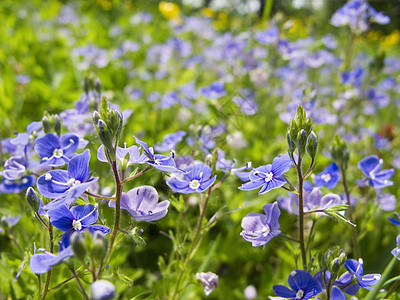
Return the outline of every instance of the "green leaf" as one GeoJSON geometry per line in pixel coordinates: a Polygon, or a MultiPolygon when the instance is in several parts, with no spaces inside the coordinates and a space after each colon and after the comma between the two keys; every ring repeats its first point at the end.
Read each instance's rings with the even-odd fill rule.
{"type": "Polygon", "coordinates": [[[147,291],[143,292],[139,294],[133,298],[130,299],[133,300],[145,299],[152,294],[152,291],[147,291]]]}

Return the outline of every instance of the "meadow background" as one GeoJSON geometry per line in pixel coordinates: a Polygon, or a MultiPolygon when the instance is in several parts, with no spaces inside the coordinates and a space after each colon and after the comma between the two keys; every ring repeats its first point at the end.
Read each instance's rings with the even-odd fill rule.
{"type": "MultiPolygon", "coordinates": [[[[355,222],[358,226],[361,256],[364,260],[364,273],[382,273],[391,258],[399,228],[387,222],[400,205],[396,200],[400,195],[398,187],[400,160],[399,115],[400,97],[400,1],[369,1],[371,6],[392,18],[389,25],[372,24],[365,32],[352,32],[347,26],[335,27],[329,22],[331,15],[347,1],[322,1],[320,6],[305,1],[304,5],[287,0],[267,1],[260,6],[254,2],[236,1],[222,7],[211,6],[213,2],[100,0],[92,1],[20,1],[2,0],[0,7],[0,140],[15,137],[15,133],[24,133],[29,122],[42,120],[45,112],[66,117],[67,113],[84,94],[84,79],[100,80],[102,94],[127,113],[120,146],[135,144],[134,135],[139,136],[150,145],[160,143],[166,134],[183,130],[187,135],[174,149],[178,156],[191,155],[202,161],[217,147],[225,152],[225,159],[235,159],[240,167],[251,161],[254,167],[271,163],[274,157],[287,151],[286,135],[289,121],[295,114],[298,105],[302,105],[313,120],[319,143],[317,162],[312,174],[321,173],[332,161],[329,150],[336,134],[347,141],[350,157],[347,179],[352,187],[363,176],[356,164],[367,155],[377,155],[384,160],[384,169],[394,168],[393,185],[377,191],[367,186],[353,188],[355,222]],[[223,83],[221,94],[212,97],[203,90],[216,82],[223,83]],[[187,141],[186,137],[197,139],[194,144],[187,141]],[[278,36],[269,30],[276,27],[278,36]],[[289,43],[278,45],[278,40],[289,43]],[[388,202],[383,204],[383,193],[388,202]]],[[[213,194],[207,208],[206,219],[210,220],[218,211],[217,221],[210,226],[191,264],[194,273],[211,271],[219,275],[219,285],[208,299],[266,299],[273,294],[272,285],[286,284],[289,273],[298,266],[299,249],[278,236],[263,247],[253,247],[240,236],[242,217],[251,212],[262,213],[262,206],[289,194],[281,189],[259,196],[256,190],[245,192],[238,189],[242,182],[235,176],[229,176],[213,194]],[[258,295],[243,294],[250,284],[258,295]]],[[[166,217],[154,223],[139,222],[134,225],[144,230],[140,237],[125,238],[115,251],[107,277],[115,285],[119,299],[161,299],[176,278],[166,266],[172,253],[177,253],[185,238],[184,217],[192,227],[197,222],[199,194],[183,195],[184,214],[178,198],[165,183],[166,175],[153,169],[130,184],[129,188],[145,184],[155,186],[162,198],[173,202],[166,217]]],[[[37,295],[37,278],[25,263],[33,253],[33,242],[44,248],[46,239],[25,198],[25,192],[7,193],[0,189],[0,216],[21,216],[11,231],[0,232],[0,299],[34,299],[37,295]]],[[[316,256],[335,246],[345,249],[349,259],[353,254],[350,226],[324,216],[316,224],[311,253],[316,256]]],[[[99,142],[93,127],[85,136],[92,155],[90,166],[92,174],[99,177],[99,193],[114,194],[110,168],[95,159],[99,142]]],[[[72,281],[48,294],[48,299],[72,299],[80,296],[76,283],[72,281]]],[[[296,217],[281,209],[280,224],[283,233],[297,235],[296,217]]],[[[205,299],[201,284],[194,279],[180,299],[205,299]]],[[[99,202],[104,223],[111,226],[113,218],[107,202],[99,202]]],[[[55,285],[69,276],[67,270],[59,266],[50,286],[55,285]]],[[[388,299],[399,299],[399,286],[396,282],[388,287],[388,299]]],[[[9,157],[3,142],[0,157],[2,166],[9,157]]],[[[324,193],[344,194],[340,183],[332,191],[322,188],[324,193]]],[[[134,220],[123,213],[121,223],[127,228],[134,220]]],[[[392,270],[391,278],[400,274],[400,261],[392,270]]],[[[72,124],[64,125],[62,133],[71,132],[72,124]]],[[[362,300],[368,292],[363,290],[356,296],[362,300]]],[[[92,107],[85,123],[90,123],[92,107]]],[[[217,172],[219,180],[225,174],[217,172]]],[[[289,173],[289,178],[295,178],[295,173],[289,173]]]]}

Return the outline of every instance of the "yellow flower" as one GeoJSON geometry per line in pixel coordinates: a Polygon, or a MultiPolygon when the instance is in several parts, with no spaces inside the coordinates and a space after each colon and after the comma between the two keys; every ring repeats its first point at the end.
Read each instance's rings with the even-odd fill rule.
{"type": "Polygon", "coordinates": [[[159,10],[164,17],[169,20],[174,19],[180,19],[180,10],[178,5],[174,3],[170,2],[162,1],[159,4],[159,10]]]}
{"type": "Polygon", "coordinates": [[[205,8],[202,10],[202,14],[207,17],[211,18],[215,15],[215,11],[209,8],[205,8]]]}
{"type": "Polygon", "coordinates": [[[392,33],[385,37],[384,38],[381,43],[381,46],[384,47],[388,47],[395,46],[400,44],[400,31],[398,30],[393,30],[392,33]]]}

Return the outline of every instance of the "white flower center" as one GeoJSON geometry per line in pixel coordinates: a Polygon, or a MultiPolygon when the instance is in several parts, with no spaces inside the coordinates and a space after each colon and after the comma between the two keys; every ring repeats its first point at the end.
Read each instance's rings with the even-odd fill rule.
{"type": "Polygon", "coordinates": [[[265,182],[268,182],[272,180],[273,178],[273,173],[271,172],[267,174],[266,175],[265,182]]]}
{"type": "Polygon", "coordinates": [[[63,155],[64,154],[62,149],[54,149],[53,154],[54,157],[57,158],[61,158],[63,155]]]}
{"type": "Polygon", "coordinates": [[[82,225],[80,221],[78,220],[74,220],[72,224],[73,228],[76,230],[80,230],[82,229],[82,225]]]}
{"type": "Polygon", "coordinates": [[[266,224],[265,224],[261,231],[261,232],[264,237],[268,235],[270,231],[270,227],[266,224]]]}
{"type": "Polygon", "coordinates": [[[192,180],[189,184],[189,187],[192,189],[196,189],[200,187],[200,182],[197,180],[196,179],[192,180]]]}
{"type": "Polygon", "coordinates": [[[331,175],[329,174],[323,174],[321,177],[322,180],[327,183],[328,182],[331,180],[331,175]]]}
{"type": "Polygon", "coordinates": [[[67,185],[70,187],[75,186],[81,184],[81,181],[77,180],[73,178],[72,178],[68,180],[67,185]]]}
{"type": "Polygon", "coordinates": [[[50,181],[52,179],[52,175],[50,173],[46,173],[45,175],[45,179],[46,181],[50,181]]]}
{"type": "Polygon", "coordinates": [[[300,290],[297,291],[296,295],[296,299],[301,299],[303,297],[304,293],[304,291],[300,289],[300,290]]]}
{"type": "Polygon", "coordinates": [[[370,171],[372,172],[369,172],[369,175],[372,180],[375,180],[375,176],[374,171],[370,171]]]}
{"type": "Polygon", "coordinates": [[[21,184],[25,184],[28,183],[28,179],[26,178],[25,178],[21,181],[23,183],[21,184]]]}

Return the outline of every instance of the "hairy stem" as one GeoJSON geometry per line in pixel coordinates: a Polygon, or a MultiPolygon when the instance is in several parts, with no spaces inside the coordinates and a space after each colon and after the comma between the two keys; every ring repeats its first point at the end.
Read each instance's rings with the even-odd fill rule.
{"type": "MultiPolygon", "coordinates": [[[[348,207],[348,217],[351,222],[352,220],[352,210],[350,200],[350,192],[347,185],[346,177],[346,173],[344,169],[340,166],[340,170],[342,175],[342,179],[343,185],[345,191],[346,199],[348,207]]],[[[352,236],[353,244],[355,255],[355,259],[361,258],[360,257],[360,250],[358,241],[357,230],[354,226],[351,230],[352,232],[352,236]]]]}
{"type": "Polygon", "coordinates": [[[80,280],[75,271],[71,266],[70,269],[78,283],[79,286],[85,299],[88,300],[89,300],[89,298],[85,291],[85,290],[80,280]]]}
{"type": "Polygon", "coordinates": [[[303,267],[304,270],[307,270],[307,259],[305,247],[304,232],[304,213],[303,192],[303,178],[301,166],[302,165],[301,156],[299,155],[297,167],[298,181],[298,188],[299,210],[299,237],[303,267]]]}
{"type": "MultiPolygon", "coordinates": [[[[188,252],[185,259],[182,270],[179,275],[177,280],[172,298],[172,299],[176,299],[177,295],[178,295],[181,282],[182,279],[184,274],[187,270],[188,265],[192,257],[198,248],[199,245],[195,246],[201,232],[202,228],[202,223],[204,218],[207,205],[210,198],[210,193],[211,195],[212,188],[209,188],[208,191],[207,196],[204,202],[202,201],[200,208],[200,215],[197,223],[195,232],[188,252]]],[[[198,243],[200,243],[202,239],[201,235],[198,243]]]]}
{"type": "MultiPolygon", "coordinates": [[[[54,240],[53,227],[51,223],[49,222],[48,228],[49,232],[49,249],[50,253],[53,253],[54,251],[54,240]]],[[[49,290],[51,275],[52,270],[51,269],[47,272],[44,290],[42,295],[41,300],[44,300],[46,297],[49,290]]]]}

